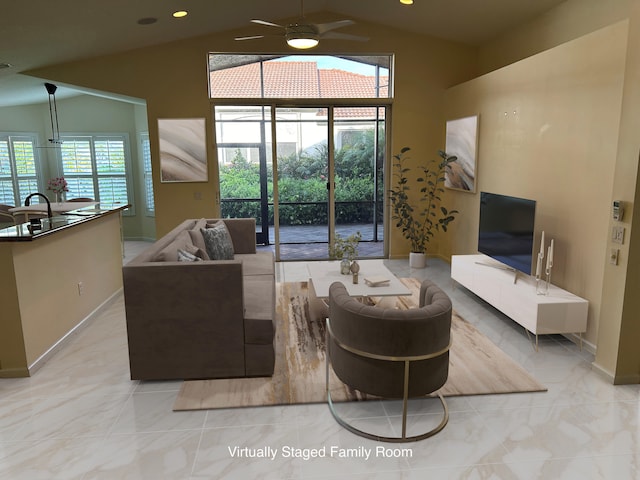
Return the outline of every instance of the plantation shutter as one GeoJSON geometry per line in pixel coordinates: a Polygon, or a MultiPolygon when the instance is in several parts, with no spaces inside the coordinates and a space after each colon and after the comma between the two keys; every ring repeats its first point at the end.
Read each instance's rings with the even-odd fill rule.
{"type": "Polygon", "coordinates": [[[127,139],[125,135],[111,135],[107,136],[90,136],[62,137],[62,172],[68,183],[68,198],[79,197],[88,197],[93,198],[97,201],[110,204],[114,203],[129,204],[129,186],[127,176],[129,165],[127,139]]]}
{"type": "Polygon", "coordinates": [[[35,136],[27,135],[0,135],[0,203],[12,205],[21,205],[23,200],[31,193],[38,191],[37,163],[35,146],[36,142],[35,136]]]}
{"type": "Polygon", "coordinates": [[[152,174],[150,141],[148,133],[141,134],[141,149],[143,160],[143,170],[145,194],[145,202],[146,214],[151,216],[155,213],[153,185],[152,174]]]}

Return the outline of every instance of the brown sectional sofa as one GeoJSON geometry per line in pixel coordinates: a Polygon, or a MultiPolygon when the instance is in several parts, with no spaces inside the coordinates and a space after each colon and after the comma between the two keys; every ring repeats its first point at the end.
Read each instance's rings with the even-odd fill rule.
{"type": "Polygon", "coordinates": [[[233,243],[234,260],[177,261],[176,249],[197,249],[201,241],[200,228],[220,219],[192,219],[185,221],[123,267],[123,277],[131,378],[144,380],[222,378],[272,375],[275,361],[274,345],[275,331],[275,285],[274,258],[271,252],[256,252],[255,219],[223,219],[233,243]]]}

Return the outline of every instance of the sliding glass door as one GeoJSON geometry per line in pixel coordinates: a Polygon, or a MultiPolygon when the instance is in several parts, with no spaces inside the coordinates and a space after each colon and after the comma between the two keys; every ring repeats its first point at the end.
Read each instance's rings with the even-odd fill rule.
{"type": "Polygon", "coordinates": [[[273,242],[268,229],[273,223],[273,200],[271,152],[270,146],[271,142],[270,111],[268,107],[223,107],[215,109],[215,118],[220,184],[221,217],[240,218],[255,218],[257,227],[256,238],[257,244],[267,245],[273,242]]]}
{"type": "Polygon", "coordinates": [[[220,177],[221,214],[226,217],[254,217],[258,226],[257,243],[273,246],[278,260],[328,259],[329,246],[337,234],[345,237],[359,231],[362,237],[359,250],[359,257],[382,257],[384,253],[383,217],[384,175],[387,107],[340,106],[322,105],[282,106],[273,105],[256,107],[236,106],[215,107],[216,135],[220,177]],[[274,189],[274,170],[278,181],[274,189]]]}

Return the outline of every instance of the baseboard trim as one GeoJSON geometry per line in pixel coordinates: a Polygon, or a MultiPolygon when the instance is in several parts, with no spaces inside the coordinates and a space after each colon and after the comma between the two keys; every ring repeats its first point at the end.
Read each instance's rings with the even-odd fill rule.
{"type": "Polygon", "coordinates": [[[631,385],[640,384],[640,374],[631,374],[627,375],[624,375],[616,376],[614,380],[614,385],[631,385]]]}
{"type": "Polygon", "coordinates": [[[29,366],[21,376],[31,376],[41,368],[50,358],[67,344],[71,339],[75,335],[83,330],[105,309],[122,293],[123,289],[122,286],[91,312],[82,320],[62,337],[52,346],[29,366]]]}
{"type": "Polygon", "coordinates": [[[0,378],[20,378],[29,376],[29,372],[27,368],[15,368],[11,369],[6,369],[0,370],[0,378]]]}
{"type": "Polygon", "coordinates": [[[632,373],[634,374],[620,375],[616,375],[608,370],[604,368],[595,362],[594,361],[591,365],[594,372],[598,374],[609,382],[614,385],[633,385],[640,384],[640,374],[632,373]]]}
{"type": "Polygon", "coordinates": [[[579,334],[572,333],[570,334],[564,334],[562,335],[573,343],[579,346],[582,341],[582,348],[591,354],[595,355],[597,351],[596,345],[592,343],[581,338],[579,334]]]}
{"type": "Polygon", "coordinates": [[[129,237],[124,237],[124,241],[141,241],[150,242],[152,243],[156,241],[156,239],[151,237],[131,237],[127,236],[129,237]]]}
{"type": "Polygon", "coordinates": [[[596,373],[603,378],[609,382],[609,383],[614,384],[615,377],[612,372],[609,371],[601,366],[595,362],[594,361],[591,365],[592,371],[596,373]]]}

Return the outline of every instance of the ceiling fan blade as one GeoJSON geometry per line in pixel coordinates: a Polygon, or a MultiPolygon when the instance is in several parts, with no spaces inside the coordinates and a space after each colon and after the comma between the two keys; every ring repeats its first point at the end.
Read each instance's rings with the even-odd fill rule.
{"type": "Polygon", "coordinates": [[[318,33],[322,34],[331,30],[332,30],[352,25],[356,22],[349,20],[341,20],[339,21],[331,22],[327,23],[317,24],[315,26],[318,31],[318,33]]]}
{"type": "Polygon", "coordinates": [[[235,37],[234,40],[238,40],[242,41],[243,40],[247,40],[260,39],[266,37],[263,35],[251,35],[253,36],[249,36],[235,37]]]}
{"type": "Polygon", "coordinates": [[[251,22],[257,24],[274,27],[281,28],[285,28],[284,26],[271,22],[258,19],[252,19],[251,22]]]}
{"type": "Polygon", "coordinates": [[[323,39],[330,39],[345,40],[360,41],[364,42],[369,40],[369,38],[361,36],[343,33],[337,32],[328,32],[320,36],[323,39]]]}

